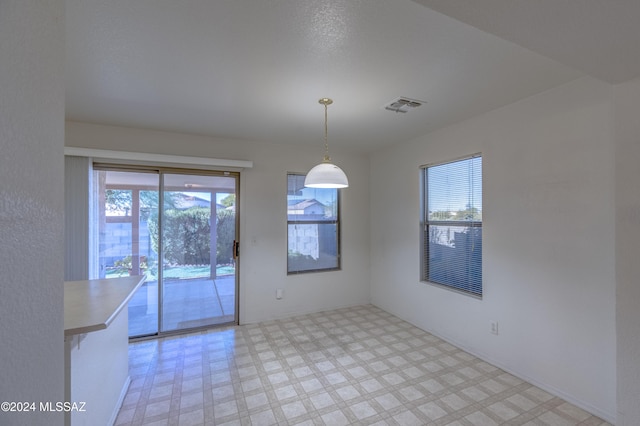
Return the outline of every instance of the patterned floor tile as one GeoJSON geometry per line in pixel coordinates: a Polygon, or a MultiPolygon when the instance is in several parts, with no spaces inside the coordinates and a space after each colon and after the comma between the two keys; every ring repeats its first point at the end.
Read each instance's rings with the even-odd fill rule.
{"type": "Polygon", "coordinates": [[[375,307],[367,305],[236,327],[228,327],[201,332],[132,343],[129,348],[131,384],[115,423],[119,426],[158,425],[250,425],[255,426],[284,425],[367,425],[492,426],[497,425],[578,426],[604,426],[606,422],[467,353],[375,307]]]}

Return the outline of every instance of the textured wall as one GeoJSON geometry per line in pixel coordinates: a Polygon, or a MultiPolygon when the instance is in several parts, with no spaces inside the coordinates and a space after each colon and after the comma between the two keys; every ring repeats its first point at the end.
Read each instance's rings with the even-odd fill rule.
{"type": "Polygon", "coordinates": [[[614,114],[616,125],[615,129],[616,151],[616,232],[617,332],[618,426],[640,425],[640,361],[640,270],[638,242],[640,237],[640,122],[637,115],[640,110],[640,79],[619,85],[615,89],[615,107],[614,114]]]}
{"type": "MultiPolygon", "coordinates": [[[[0,5],[0,277],[0,401],[64,401],[63,285],[63,155],[64,133],[64,0],[1,0],[0,5]]],[[[38,412],[34,413],[0,413],[0,425],[54,425],[63,423],[63,415],[57,413],[38,412]]]]}

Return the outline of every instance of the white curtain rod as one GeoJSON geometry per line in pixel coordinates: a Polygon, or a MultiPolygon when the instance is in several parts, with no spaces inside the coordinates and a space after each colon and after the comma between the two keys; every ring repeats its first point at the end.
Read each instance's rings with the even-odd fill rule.
{"type": "Polygon", "coordinates": [[[148,163],[150,162],[217,167],[246,168],[253,168],[253,162],[246,160],[235,160],[200,157],[169,155],[148,153],[108,150],[74,147],[64,147],[64,154],[68,156],[90,157],[101,160],[116,160],[135,161],[148,163]]]}

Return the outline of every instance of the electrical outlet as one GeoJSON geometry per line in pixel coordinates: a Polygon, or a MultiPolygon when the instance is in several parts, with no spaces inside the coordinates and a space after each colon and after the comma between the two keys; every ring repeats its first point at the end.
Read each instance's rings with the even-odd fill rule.
{"type": "Polygon", "coordinates": [[[280,300],[281,299],[284,297],[284,289],[280,288],[277,288],[276,291],[276,299],[280,300]]]}
{"type": "Polygon", "coordinates": [[[498,327],[498,322],[496,321],[491,320],[490,323],[490,332],[495,335],[497,335],[499,334],[498,327]]]}

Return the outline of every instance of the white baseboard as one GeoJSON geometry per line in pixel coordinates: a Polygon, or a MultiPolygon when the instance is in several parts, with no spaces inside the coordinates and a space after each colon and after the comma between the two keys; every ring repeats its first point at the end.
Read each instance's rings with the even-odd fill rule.
{"type": "Polygon", "coordinates": [[[127,376],[119,397],[111,417],[108,423],[109,426],[113,426],[114,425],[127,393],[129,387],[131,382],[130,376],[127,376]]]}

